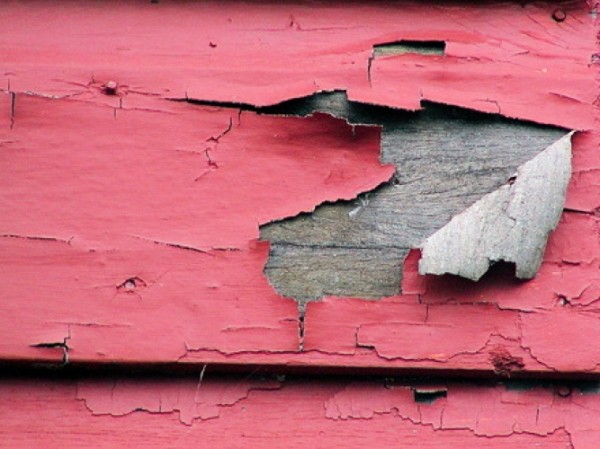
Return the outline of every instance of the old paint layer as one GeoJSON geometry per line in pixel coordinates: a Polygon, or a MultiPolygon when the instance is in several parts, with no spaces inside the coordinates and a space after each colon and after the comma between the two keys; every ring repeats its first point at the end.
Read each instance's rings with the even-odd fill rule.
{"type": "Polygon", "coordinates": [[[233,379],[209,380],[210,374],[201,382],[196,378],[139,380],[138,394],[126,380],[117,378],[110,382],[89,379],[65,381],[37,380],[5,380],[0,386],[1,441],[7,447],[35,447],[42,441],[47,448],[86,448],[156,447],[186,448],[199,444],[219,448],[241,447],[258,448],[341,447],[360,448],[372,445],[375,438],[379,447],[415,446],[427,448],[476,446],[489,449],[527,447],[594,449],[600,436],[597,419],[600,409],[600,397],[596,390],[584,391],[569,385],[541,386],[525,389],[502,385],[497,386],[449,384],[428,389],[426,385],[413,385],[387,381],[355,382],[341,381],[279,380],[276,388],[260,387],[260,381],[233,379]],[[431,402],[416,402],[416,391],[445,391],[431,402]],[[181,406],[186,406],[189,420],[181,421],[181,406]]]}
{"type": "Polygon", "coordinates": [[[119,96],[128,95],[124,103],[169,97],[268,105],[320,91],[347,89],[351,100],[415,110],[424,99],[579,129],[592,127],[591,108],[597,91],[591,81],[596,72],[590,61],[595,47],[594,29],[585,2],[569,4],[566,21],[558,22],[553,19],[554,4],[489,4],[483,9],[457,5],[431,6],[425,12],[420,3],[361,5],[350,7],[344,4],[297,5],[264,3],[250,6],[242,2],[204,2],[200,4],[125,2],[64,7],[59,10],[43,2],[22,4],[15,2],[3,9],[1,18],[4,31],[1,44],[8,90],[72,96],[81,100],[106,101],[97,98],[103,82],[117,82],[119,96]],[[403,40],[440,40],[446,42],[445,56],[401,55],[372,59],[374,45],[403,40]],[[426,14],[428,26],[423,29],[422,20],[426,14]],[[39,33],[29,33],[33,26],[39,33]]]}
{"type": "Polygon", "coordinates": [[[569,134],[545,149],[538,155],[518,168],[512,182],[485,196],[463,212],[455,216],[448,224],[424,241],[419,268],[420,274],[455,274],[477,282],[494,262],[515,262],[517,279],[530,279],[535,276],[542,260],[548,236],[557,225],[563,209],[566,190],[571,174],[571,135],[569,134]]]}
{"type": "Polygon", "coordinates": [[[551,19],[555,5],[436,6],[427,11],[428,28],[423,30],[423,8],[416,4],[373,6],[256,5],[208,3],[127,3],[50,5],[43,3],[9,3],[0,11],[3,92],[0,96],[2,191],[0,229],[2,290],[0,356],[7,360],[103,363],[114,362],[258,363],[327,366],[473,370],[487,372],[598,372],[596,349],[585,342],[598,341],[599,253],[598,136],[591,107],[596,97],[593,25],[585,4],[569,4],[565,21],[551,19]],[[308,306],[303,324],[292,301],[275,293],[263,274],[268,245],[256,242],[259,225],[313,209],[322,202],[351,199],[391,178],[394,169],[379,163],[379,129],[353,126],[329,117],[300,118],[263,116],[250,112],[169,101],[188,98],[266,106],[322,90],[347,90],[350,100],[416,110],[425,99],[586,131],[573,137],[573,178],[567,193],[566,212],[550,239],[538,277],[527,283],[515,283],[500,269],[476,283],[419,276],[414,253],[405,268],[402,294],[374,303],[330,297],[308,306]],[[401,55],[371,59],[373,45],[405,39],[445,40],[445,56],[401,55]],[[553,334],[544,325],[552,320],[559,327],[553,334]],[[559,337],[563,353],[555,350],[559,337]]]}

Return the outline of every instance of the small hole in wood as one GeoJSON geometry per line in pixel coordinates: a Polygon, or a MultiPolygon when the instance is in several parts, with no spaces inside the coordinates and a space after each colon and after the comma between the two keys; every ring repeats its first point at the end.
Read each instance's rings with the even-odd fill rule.
{"type": "Polygon", "coordinates": [[[415,402],[420,403],[432,404],[434,402],[438,399],[447,397],[447,390],[439,388],[413,388],[413,397],[415,402]]]}
{"type": "Polygon", "coordinates": [[[565,306],[571,305],[571,303],[567,297],[565,295],[559,294],[558,297],[557,301],[559,305],[564,307],[565,306]]]}
{"type": "Polygon", "coordinates": [[[568,386],[563,385],[556,388],[556,394],[560,397],[566,398],[567,397],[571,396],[572,392],[572,388],[568,386]]]}
{"type": "Polygon", "coordinates": [[[566,19],[567,15],[565,11],[562,9],[558,8],[554,10],[552,14],[552,18],[557,22],[562,22],[566,19]]]}
{"type": "Polygon", "coordinates": [[[406,54],[418,54],[432,56],[439,56],[444,55],[446,44],[444,41],[425,40],[424,41],[410,40],[400,40],[400,41],[378,44],[373,47],[373,57],[379,57],[406,54]]]}

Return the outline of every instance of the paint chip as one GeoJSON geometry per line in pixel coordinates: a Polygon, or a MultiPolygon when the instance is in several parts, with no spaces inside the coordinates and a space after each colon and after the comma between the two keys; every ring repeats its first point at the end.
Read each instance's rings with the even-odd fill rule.
{"type": "Polygon", "coordinates": [[[422,257],[419,263],[419,274],[454,274],[476,281],[484,275],[492,264],[499,261],[514,262],[516,266],[516,277],[520,279],[532,279],[540,267],[549,234],[557,225],[563,209],[567,187],[571,174],[571,132],[519,167],[514,180],[485,196],[459,215],[454,216],[450,222],[422,243],[422,257]]]}

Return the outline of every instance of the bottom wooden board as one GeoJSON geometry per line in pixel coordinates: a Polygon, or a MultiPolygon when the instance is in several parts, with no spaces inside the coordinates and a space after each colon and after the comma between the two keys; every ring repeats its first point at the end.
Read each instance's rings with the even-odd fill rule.
{"type": "Polygon", "coordinates": [[[200,447],[223,448],[335,448],[395,447],[446,448],[478,447],[487,448],[541,447],[548,448],[597,448],[600,440],[600,398],[598,384],[574,385],[481,384],[453,383],[442,385],[413,385],[388,379],[321,379],[249,376],[243,377],[217,377],[208,371],[192,377],[144,377],[51,379],[47,378],[5,378],[0,383],[0,446],[8,448],[155,448],[181,448],[200,447]]]}

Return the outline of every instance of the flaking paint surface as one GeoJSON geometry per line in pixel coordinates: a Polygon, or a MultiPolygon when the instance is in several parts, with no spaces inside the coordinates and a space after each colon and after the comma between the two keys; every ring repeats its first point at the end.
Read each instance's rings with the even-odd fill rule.
{"type": "Polygon", "coordinates": [[[200,444],[212,447],[340,447],[361,448],[376,443],[378,447],[468,447],[497,448],[529,447],[595,449],[600,436],[597,423],[600,406],[598,391],[585,391],[565,385],[531,386],[524,389],[508,385],[473,385],[450,383],[439,387],[447,393],[430,403],[414,401],[414,391],[428,386],[378,380],[360,382],[295,379],[268,381],[229,379],[211,379],[209,373],[202,382],[195,378],[141,380],[138,387],[119,377],[109,383],[92,378],[57,381],[5,380],[0,386],[2,397],[0,409],[2,443],[8,447],[36,447],[42,439],[46,448],[88,447],[92,448],[149,447],[188,447],[200,444]]]}
{"type": "Polygon", "coordinates": [[[0,13],[3,86],[0,142],[1,188],[0,253],[3,290],[0,320],[0,358],[7,360],[50,360],[58,363],[159,362],[296,365],[471,370],[513,374],[517,372],[600,372],[595,346],[584,342],[597,341],[600,251],[600,163],[594,104],[597,95],[594,28],[587,4],[568,3],[564,22],[552,20],[553,4],[464,6],[453,4],[424,7],[416,4],[346,5],[211,3],[125,3],[48,5],[43,3],[7,3],[0,13]],[[263,106],[333,88],[347,90],[350,100],[416,110],[424,99],[580,130],[573,138],[573,173],[562,218],[551,238],[537,278],[519,283],[500,267],[477,282],[417,275],[418,251],[408,256],[401,295],[374,302],[331,297],[309,304],[302,324],[295,302],[276,293],[263,275],[269,247],[257,241],[259,225],[312,210],[322,202],[350,199],[390,179],[394,169],[379,162],[379,128],[351,125],[323,114],[305,118],[267,116],[230,107],[206,106],[170,101],[191,99],[263,106]],[[402,39],[445,40],[445,56],[401,55],[371,59],[373,45],[402,39]],[[421,27],[424,13],[429,27],[421,27]]]}

